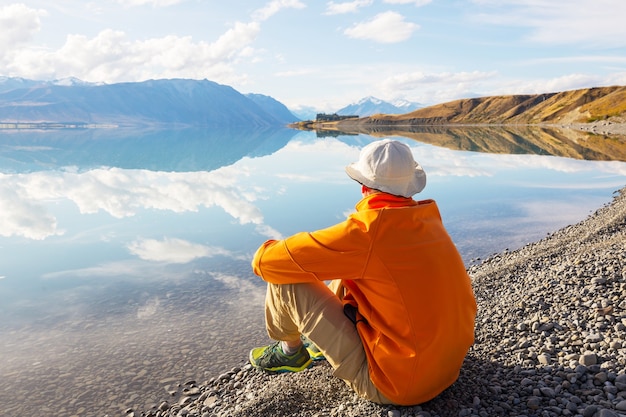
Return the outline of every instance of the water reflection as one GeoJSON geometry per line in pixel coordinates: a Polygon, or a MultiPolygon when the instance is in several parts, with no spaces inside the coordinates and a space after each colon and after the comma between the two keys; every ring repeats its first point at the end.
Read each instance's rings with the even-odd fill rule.
{"type": "MultiPolygon", "coordinates": [[[[80,390],[87,390],[65,414],[77,413],[82,404],[99,415],[145,405],[144,401],[163,398],[166,381],[209,378],[245,358],[247,348],[264,337],[262,322],[263,284],[250,272],[251,255],[263,240],[321,228],[343,220],[361,196],[359,187],[343,173],[343,167],[358,158],[360,148],[375,139],[366,135],[319,138],[312,132],[213,132],[188,130],[172,132],[124,132],[110,131],[1,132],[0,136],[0,234],[0,357],[9,358],[0,365],[0,391],[13,393],[1,403],[15,415],[33,415],[80,390]],[[33,402],[32,391],[43,384],[59,387],[55,393],[41,394],[33,402]],[[116,400],[98,397],[104,385],[116,400]],[[216,349],[230,348],[216,360],[216,349]],[[115,381],[115,375],[134,374],[115,381]]],[[[437,199],[445,222],[466,261],[542,238],[548,232],[577,221],[609,200],[613,191],[623,187],[626,177],[626,163],[617,161],[593,161],[541,155],[459,151],[403,137],[428,174],[428,186],[419,197],[437,199]]]]}
{"type": "Polygon", "coordinates": [[[81,170],[105,166],[132,169],[145,169],[157,171],[173,171],[177,172],[208,171],[232,164],[245,156],[255,157],[271,154],[284,146],[295,135],[292,129],[266,129],[236,128],[218,129],[183,128],[179,129],[136,130],[132,129],[73,129],[37,131],[0,130],[0,166],[2,172],[26,172],[53,169],[61,167],[76,167],[81,170]]]}
{"type": "MultiPolygon", "coordinates": [[[[337,222],[352,210],[359,197],[358,187],[343,172],[344,165],[358,158],[359,149],[374,138],[362,135],[320,139],[311,133],[293,132],[289,141],[284,131],[228,138],[229,132],[212,132],[210,144],[207,133],[182,139],[187,130],[168,137],[169,131],[134,137],[130,132],[88,132],[91,137],[77,140],[76,148],[69,146],[76,131],[52,133],[49,151],[44,151],[45,132],[35,133],[31,142],[11,133],[3,143],[3,158],[14,161],[13,166],[0,175],[0,209],[3,213],[0,228],[5,253],[12,255],[0,265],[1,289],[11,283],[58,276],[69,271],[79,271],[82,276],[128,274],[135,276],[145,275],[145,263],[186,264],[198,259],[220,256],[231,259],[246,259],[263,239],[284,237],[301,230],[314,230],[337,222]],[[94,167],[95,154],[82,165],[78,155],[91,154],[92,149],[103,150],[97,157],[103,161],[142,168],[114,166],[94,167]],[[23,259],[36,253],[49,262],[24,266],[23,259]],[[47,168],[41,153],[60,163],[47,168]],[[28,158],[15,154],[18,140],[21,144],[19,153],[34,153],[28,158]],[[107,133],[119,135],[94,138],[107,133]],[[245,148],[253,140],[253,150],[245,148]],[[174,166],[188,170],[169,170],[174,166]],[[141,266],[140,272],[129,272],[141,266]],[[22,172],[13,172],[20,165],[22,172]],[[156,164],[158,169],[146,168],[156,164]]],[[[541,237],[546,232],[581,219],[590,210],[609,200],[611,192],[624,186],[625,163],[617,161],[591,161],[535,155],[495,154],[459,151],[405,139],[428,174],[428,188],[418,197],[437,199],[449,229],[467,262],[507,247],[514,248],[541,237]],[[553,207],[561,207],[556,217],[553,207]]]]}
{"type": "MultiPolygon", "coordinates": [[[[557,126],[513,125],[487,126],[355,126],[349,134],[366,134],[376,137],[397,136],[415,139],[420,142],[455,150],[504,154],[520,154],[549,155],[588,160],[613,160],[626,161],[626,136],[618,135],[608,136],[557,126]]],[[[319,131],[317,136],[338,135],[343,132],[331,131],[319,131]]]]}
{"type": "MultiPolygon", "coordinates": [[[[360,197],[358,186],[343,173],[343,166],[358,158],[359,149],[374,138],[362,136],[319,139],[312,134],[291,131],[291,141],[285,140],[283,131],[266,136],[253,136],[255,149],[251,152],[229,140],[208,151],[198,135],[180,143],[181,131],[171,137],[150,132],[147,138],[118,133],[120,137],[92,138],[83,140],[94,148],[125,150],[103,152],[99,157],[112,162],[111,155],[117,156],[117,161],[132,166],[163,162],[159,170],[113,166],[92,168],[93,158],[82,165],[65,166],[82,152],[80,143],[72,149],[57,131],[51,140],[52,154],[63,164],[45,169],[41,157],[31,158],[22,171],[0,173],[0,209],[3,213],[0,230],[5,258],[0,264],[0,294],[10,292],[8,306],[62,288],[93,285],[93,280],[125,277],[133,280],[191,274],[193,262],[219,257],[221,264],[249,259],[259,243],[268,238],[279,238],[304,230],[320,229],[343,219],[360,197]],[[170,147],[191,149],[183,159],[197,158],[187,171],[169,171],[172,166],[182,166],[175,152],[155,151],[156,146],[139,155],[137,146],[152,141],[166,143],[171,140],[170,147]],[[26,261],[35,255],[39,261],[34,265],[26,261]],[[198,166],[209,166],[213,169],[194,169],[198,166]],[[194,152],[203,149],[202,158],[194,152]],[[29,296],[19,296],[20,290],[29,296]]],[[[445,221],[466,262],[508,248],[513,249],[544,236],[548,232],[577,221],[609,199],[611,192],[623,186],[626,174],[625,163],[616,161],[591,161],[535,155],[494,154],[458,151],[405,139],[428,174],[428,188],[418,197],[438,200],[445,221]]],[[[38,156],[42,151],[43,133],[38,133],[33,144],[21,138],[22,150],[29,148],[38,156]]],[[[26,305],[47,304],[38,297],[26,305]]],[[[215,138],[224,138],[227,133],[212,132],[215,138]]]]}
{"type": "Polygon", "coordinates": [[[0,179],[0,189],[5,217],[0,228],[0,236],[19,236],[39,240],[52,236],[66,234],[66,230],[61,229],[53,212],[58,203],[66,201],[73,203],[82,215],[104,212],[117,219],[134,216],[141,210],[160,210],[178,213],[196,212],[202,207],[219,206],[241,224],[262,222],[262,215],[252,201],[255,197],[254,186],[244,180],[250,174],[231,165],[211,171],[183,172],[173,172],[111,168],[99,168],[81,172],[64,170],[42,171],[24,174],[1,174],[0,179]]]}

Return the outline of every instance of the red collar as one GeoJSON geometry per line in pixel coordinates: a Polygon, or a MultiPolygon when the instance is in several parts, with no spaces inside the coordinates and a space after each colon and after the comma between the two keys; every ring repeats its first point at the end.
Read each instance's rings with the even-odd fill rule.
{"type": "Polygon", "coordinates": [[[376,209],[388,207],[408,207],[418,205],[419,203],[409,197],[398,196],[386,193],[373,193],[360,200],[356,205],[357,211],[372,209],[376,209]]]}

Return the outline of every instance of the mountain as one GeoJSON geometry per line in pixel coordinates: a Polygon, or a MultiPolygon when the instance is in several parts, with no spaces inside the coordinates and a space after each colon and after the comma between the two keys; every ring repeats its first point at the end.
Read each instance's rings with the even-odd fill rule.
{"type": "Polygon", "coordinates": [[[374,97],[370,96],[360,100],[356,103],[351,104],[335,112],[339,115],[357,115],[360,117],[370,116],[376,114],[403,114],[417,109],[423,107],[419,103],[415,103],[404,100],[397,100],[390,102],[384,101],[374,97]]]}
{"type": "Polygon", "coordinates": [[[280,120],[285,124],[288,124],[299,120],[286,106],[273,98],[269,96],[258,94],[253,94],[251,93],[244,95],[248,98],[254,102],[266,111],[270,113],[276,118],[280,120]]]}
{"type": "Polygon", "coordinates": [[[315,120],[317,115],[324,112],[312,106],[299,106],[301,107],[290,109],[291,112],[301,120],[315,120]]]}
{"type": "Polygon", "coordinates": [[[156,126],[193,126],[200,127],[221,126],[248,126],[255,127],[280,126],[299,120],[277,101],[265,96],[248,98],[231,87],[206,80],[172,79],[152,80],[141,82],[98,85],[81,82],[75,79],[59,80],[55,82],[37,82],[19,79],[0,79],[0,123],[25,123],[75,125],[156,126]]]}
{"type": "Polygon", "coordinates": [[[353,121],[339,122],[340,126],[345,127],[352,124],[365,125],[443,125],[466,124],[521,124],[558,123],[563,124],[584,123],[626,115],[626,86],[612,86],[574,90],[564,92],[529,95],[498,96],[463,99],[423,108],[400,115],[376,115],[353,121]]]}

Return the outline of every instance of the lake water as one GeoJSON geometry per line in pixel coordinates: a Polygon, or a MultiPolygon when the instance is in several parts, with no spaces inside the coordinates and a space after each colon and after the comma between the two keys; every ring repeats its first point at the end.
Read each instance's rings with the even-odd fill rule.
{"type": "MultiPolygon", "coordinates": [[[[317,229],[342,221],[360,198],[360,186],[346,176],[342,167],[357,159],[360,148],[376,139],[367,135],[343,135],[328,137],[287,129],[267,131],[211,131],[192,129],[161,131],[88,130],[0,132],[0,368],[0,402],[4,415],[122,415],[127,409],[144,410],[165,398],[188,378],[200,382],[245,362],[248,349],[266,341],[263,325],[264,284],[249,271],[252,254],[265,239],[285,237],[299,231],[317,229]]],[[[505,249],[516,249],[566,225],[576,223],[612,199],[612,194],[626,184],[626,162],[587,160],[527,153],[501,154],[455,150],[405,138],[397,138],[408,144],[428,175],[428,186],[417,197],[437,200],[443,220],[467,264],[505,249]]]]}

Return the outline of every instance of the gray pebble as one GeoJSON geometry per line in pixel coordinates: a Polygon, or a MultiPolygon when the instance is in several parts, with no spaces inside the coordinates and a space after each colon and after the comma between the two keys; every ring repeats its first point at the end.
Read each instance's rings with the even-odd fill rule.
{"type": "Polygon", "coordinates": [[[595,353],[589,352],[587,352],[580,356],[579,361],[580,364],[586,366],[595,365],[597,362],[597,357],[595,353]]]}

